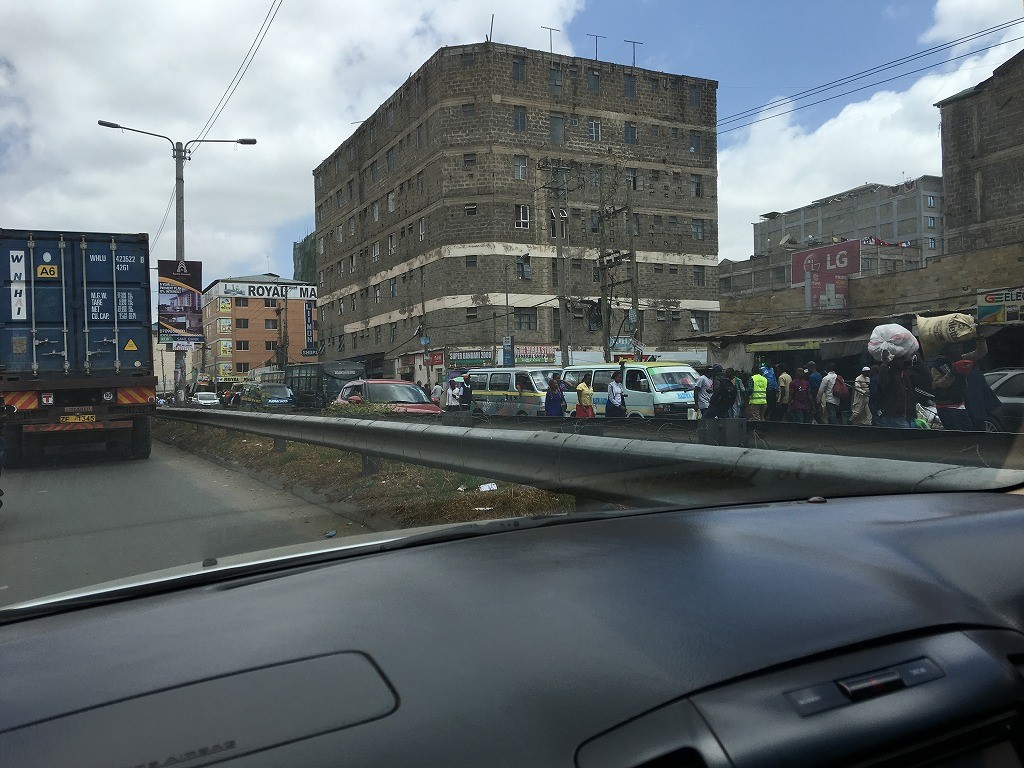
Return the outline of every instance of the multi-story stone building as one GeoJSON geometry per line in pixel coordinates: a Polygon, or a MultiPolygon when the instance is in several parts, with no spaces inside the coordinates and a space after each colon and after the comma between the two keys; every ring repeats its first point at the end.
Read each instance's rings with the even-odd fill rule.
{"type": "Polygon", "coordinates": [[[863,240],[873,239],[880,244],[904,245],[912,249],[919,262],[944,253],[943,180],[939,177],[925,175],[894,186],[879,184],[867,184],[814,201],[803,207],[781,213],[776,211],[764,213],[754,225],[754,255],[769,256],[780,250],[826,244],[836,239],[863,240]]]}
{"type": "Polygon", "coordinates": [[[370,371],[431,379],[456,360],[490,361],[501,349],[503,336],[514,335],[519,359],[552,360],[564,332],[572,361],[602,357],[606,343],[629,338],[632,318],[645,351],[666,357],[692,356],[684,337],[711,325],[717,308],[717,243],[716,82],[487,42],[440,49],[314,171],[320,334],[326,359],[361,359],[370,371]],[[600,254],[636,253],[635,269],[629,258],[608,269],[600,254]],[[636,286],[638,315],[630,316],[636,286]]]}
{"type": "Polygon", "coordinates": [[[316,349],[314,306],[317,297],[316,286],[267,273],[263,274],[218,279],[205,288],[202,295],[202,311],[205,345],[194,352],[193,366],[214,384],[242,381],[251,377],[252,372],[262,368],[281,368],[288,363],[315,362],[319,358],[310,352],[316,349]]]}
{"type": "Polygon", "coordinates": [[[945,193],[946,238],[952,252],[961,252],[1024,243],[1024,80],[1024,50],[994,70],[992,76],[975,86],[938,102],[942,128],[942,162],[945,193]]]}

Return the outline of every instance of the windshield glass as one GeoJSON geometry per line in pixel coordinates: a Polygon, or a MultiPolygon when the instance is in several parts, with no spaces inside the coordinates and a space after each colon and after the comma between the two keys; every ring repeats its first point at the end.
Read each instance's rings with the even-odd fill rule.
{"type": "Polygon", "coordinates": [[[373,383],[367,385],[370,401],[377,403],[429,403],[430,401],[425,392],[420,388],[407,384],[373,383]]]}
{"type": "Polygon", "coordinates": [[[695,382],[692,374],[689,370],[658,368],[651,368],[649,372],[655,390],[659,392],[675,391],[680,390],[685,391],[692,390],[695,382]]]}
{"type": "Polygon", "coordinates": [[[41,0],[4,5],[0,74],[0,505],[0,605],[175,567],[204,572],[202,562],[286,547],[332,548],[353,536],[486,520],[607,515],[849,496],[1007,489],[1024,480],[1024,176],[1023,172],[1024,16],[1020,0],[861,0],[855,3],[520,2],[503,10],[472,2],[282,3],[161,3],[41,0]]]}
{"type": "Polygon", "coordinates": [[[264,396],[268,398],[286,398],[291,397],[291,391],[284,384],[265,384],[261,386],[261,390],[264,396]]]}

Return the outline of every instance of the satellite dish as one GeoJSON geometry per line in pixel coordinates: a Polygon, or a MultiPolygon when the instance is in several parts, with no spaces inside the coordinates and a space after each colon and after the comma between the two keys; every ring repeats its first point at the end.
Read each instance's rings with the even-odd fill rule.
{"type": "Polygon", "coordinates": [[[784,245],[792,241],[792,234],[787,234],[779,240],[778,246],[784,245]]]}

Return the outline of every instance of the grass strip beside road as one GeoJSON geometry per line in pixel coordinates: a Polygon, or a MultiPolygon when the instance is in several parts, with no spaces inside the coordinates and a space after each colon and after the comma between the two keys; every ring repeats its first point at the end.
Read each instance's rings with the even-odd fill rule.
{"type": "Polygon", "coordinates": [[[154,419],[154,438],[189,452],[211,455],[234,466],[272,478],[287,489],[298,486],[311,489],[330,501],[389,520],[398,528],[573,511],[575,501],[571,496],[556,494],[521,485],[497,482],[497,490],[480,492],[479,487],[493,481],[485,478],[392,461],[380,460],[378,473],[368,476],[362,476],[362,460],[359,454],[313,445],[289,443],[285,452],[273,452],[273,439],[233,431],[159,419],[154,419]]]}

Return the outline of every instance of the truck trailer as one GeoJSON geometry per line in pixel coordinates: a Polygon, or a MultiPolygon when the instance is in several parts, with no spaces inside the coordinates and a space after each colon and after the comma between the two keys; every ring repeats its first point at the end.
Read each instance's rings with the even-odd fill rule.
{"type": "Polygon", "coordinates": [[[0,393],[15,410],[7,416],[8,466],[43,457],[46,446],[74,442],[102,442],[116,457],[147,459],[152,447],[151,427],[156,398],[151,329],[149,235],[0,229],[0,258],[5,262],[0,290],[0,393]]]}

